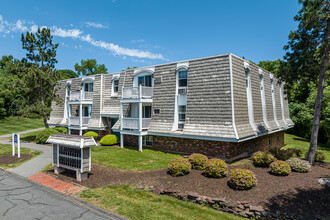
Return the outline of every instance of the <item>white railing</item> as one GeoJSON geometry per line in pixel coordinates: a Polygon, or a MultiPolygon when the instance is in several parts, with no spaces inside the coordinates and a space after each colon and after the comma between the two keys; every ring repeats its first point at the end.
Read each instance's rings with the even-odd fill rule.
{"type": "MultiPolygon", "coordinates": [[[[127,129],[138,130],[139,128],[139,118],[123,118],[122,130],[123,129],[127,129]]],[[[143,118],[142,121],[142,129],[148,129],[150,124],[151,118],[143,118]]]]}
{"type": "Polygon", "coordinates": [[[85,101],[89,100],[92,100],[93,98],[93,92],[84,92],[79,91],[75,92],[70,92],[70,96],[69,100],[72,101],[87,100],[85,101]],[[82,95],[82,100],[81,98],[82,95]]]}
{"type": "Polygon", "coordinates": [[[148,87],[141,86],[137,87],[123,87],[122,91],[123,95],[123,99],[130,99],[147,98],[152,98],[153,94],[153,89],[152,87],[148,87]]]}
{"type": "MultiPolygon", "coordinates": [[[[76,126],[80,126],[80,117],[78,116],[74,117],[69,117],[69,125],[76,126]]],[[[87,126],[90,118],[88,117],[82,117],[82,126],[87,126]]]]}

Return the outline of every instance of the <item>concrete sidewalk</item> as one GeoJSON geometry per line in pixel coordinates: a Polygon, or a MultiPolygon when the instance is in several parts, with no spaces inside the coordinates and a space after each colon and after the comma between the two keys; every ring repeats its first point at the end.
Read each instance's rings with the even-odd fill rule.
{"type": "MultiPolygon", "coordinates": [[[[44,127],[40,128],[24,131],[20,132],[16,132],[19,134],[30,133],[28,132],[39,131],[45,129],[44,127]]],[[[7,134],[5,135],[1,135],[0,138],[9,138],[13,135],[11,134],[7,134]]]]}
{"type": "MultiPolygon", "coordinates": [[[[24,177],[29,177],[41,171],[44,167],[52,162],[52,149],[50,146],[38,144],[30,143],[22,143],[21,141],[21,147],[42,152],[42,154],[38,156],[33,159],[28,161],[17,167],[10,171],[24,177]]],[[[3,144],[12,144],[11,140],[8,139],[11,137],[11,134],[7,135],[0,136],[0,143],[3,144]]],[[[42,129],[35,129],[27,131],[21,132],[17,132],[20,134],[36,131],[44,129],[45,128],[40,128],[42,129]]]]}

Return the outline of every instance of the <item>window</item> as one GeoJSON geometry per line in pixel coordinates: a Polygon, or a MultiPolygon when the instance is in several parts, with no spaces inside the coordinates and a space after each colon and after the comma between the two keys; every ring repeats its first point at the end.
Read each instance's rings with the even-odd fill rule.
{"type": "Polygon", "coordinates": [[[143,136],[143,145],[146,146],[152,146],[153,142],[153,136],[143,136]]]}
{"type": "Polygon", "coordinates": [[[276,104],[275,100],[274,87],[274,81],[275,80],[271,79],[271,89],[272,95],[273,109],[274,119],[277,125],[277,119],[276,104]]]}
{"type": "Polygon", "coordinates": [[[152,79],[151,75],[147,75],[143,76],[139,76],[138,79],[138,83],[139,87],[141,84],[141,86],[152,87],[152,79]]]}
{"type": "Polygon", "coordinates": [[[270,147],[272,144],[272,139],[270,135],[269,137],[269,141],[268,139],[269,143],[268,143],[270,147]]]}
{"type": "Polygon", "coordinates": [[[93,83],[84,83],[84,91],[87,92],[93,92],[93,83]]]}
{"type": "Polygon", "coordinates": [[[280,136],[281,135],[277,134],[277,143],[281,142],[280,141],[280,136]]]}
{"type": "Polygon", "coordinates": [[[246,83],[247,99],[248,108],[249,120],[250,124],[254,131],[256,128],[254,124],[254,118],[253,107],[252,94],[251,85],[250,70],[251,69],[247,68],[245,70],[246,79],[246,83]]]}
{"type": "Polygon", "coordinates": [[[83,117],[88,117],[89,115],[89,113],[88,106],[84,106],[83,109],[83,117]]]}
{"type": "Polygon", "coordinates": [[[186,119],[186,105],[180,105],[179,108],[179,122],[184,123],[186,119]]]}
{"type": "Polygon", "coordinates": [[[160,113],[160,109],[154,109],[154,113],[155,115],[159,115],[160,113]]]}
{"type": "Polygon", "coordinates": [[[179,87],[187,87],[187,77],[188,71],[186,70],[182,70],[178,72],[179,82],[179,87]]]}
{"type": "Polygon", "coordinates": [[[71,84],[68,84],[67,87],[67,96],[70,96],[71,84]]]}
{"type": "Polygon", "coordinates": [[[151,118],[151,106],[143,106],[142,109],[142,117],[145,118],[151,118]]]}
{"type": "Polygon", "coordinates": [[[117,96],[118,94],[119,85],[119,81],[120,80],[117,79],[113,80],[112,89],[112,94],[113,96],[117,96]]]}

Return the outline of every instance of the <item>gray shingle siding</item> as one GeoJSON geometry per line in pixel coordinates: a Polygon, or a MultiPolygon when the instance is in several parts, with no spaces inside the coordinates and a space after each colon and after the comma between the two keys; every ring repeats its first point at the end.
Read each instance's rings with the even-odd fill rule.
{"type": "Polygon", "coordinates": [[[232,56],[232,63],[233,85],[234,107],[235,119],[235,123],[237,131],[238,137],[242,138],[250,136],[255,135],[255,133],[252,128],[249,122],[248,111],[247,97],[246,88],[246,82],[245,75],[244,62],[242,59],[235,57],[237,56],[232,56]]]}
{"type": "Polygon", "coordinates": [[[57,124],[61,122],[64,116],[64,111],[66,92],[66,81],[61,81],[60,80],[59,85],[56,86],[57,91],[56,92],[62,100],[62,103],[60,104],[55,101],[52,102],[52,107],[51,105],[52,110],[50,114],[50,119],[48,122],[48,123],[53,124],[57,124]]]}
{"type": "MultiPolygon", "coordinates": [[[[173,125],[174,119],[175,98],[176,80],[176,64],[170,64],[166,65],[161,65],[155,67],[154,77],[162,77],[161,84],[155,84],[153,91],[153,98],[152,109],[160,109],[161,114],[157,115],[152,115],[149,131],[152,132],[170,133],[173,125]]],[[[188,79],[189,77],[189,71],[188,73],[188,79]]],[[[130,76],[132,74],[127,74],[130,76]]]]}
{"type": "Polygon", "coordinates": [[[120,72],[122,73],[115,73],[120,75],[118,87],[118,95],[116,96],[112,96],[112,76],[113,74],[104,75],[103,78],[104,82],[103,93],[103,101],[102,112],[100,113],[104,114],[119,115],[120,111],[120,101],[122,94],[122,87],[124,79],[124,72],[120,72]]]}
{"type": "Polygon", "coordinates": [[[264,78],[265,96],[266,105],[267,115],[268,125],[269,123],[270,129],[271,131],[279,129],[274,119],[273,105],[271,87],[271,82],[270,75],[271,73],[265,70],[263,70],[264,78]]]}
{"type": "Polygon", "coordinates": [[[229,55],[221,56],[191,61],[189,62],[188,81],[186,116],[186,122],[183,130],[183,134],[190,135],[211,136],[216,137],[235,138],[235,133],[232,124],[231,97],[230,72],[229,63],[229,55]]]}
{"type": "Polygon", "coordinates": [[[95,75],[95,78],[93,86],[93,100],[91,116],[88,126],[89,127],[95,127],[100,128],[98,127],[103,127],[105,126],[101,123],[100,122],[100,107],[101,89],[101,75],[95,75]]]}

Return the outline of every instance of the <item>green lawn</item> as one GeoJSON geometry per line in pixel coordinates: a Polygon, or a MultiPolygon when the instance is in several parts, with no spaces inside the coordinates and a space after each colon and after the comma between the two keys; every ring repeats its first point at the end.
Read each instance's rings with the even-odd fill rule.
{"type": "Polygon", "coordinates": [[[16,117],[12,116],[14,117],[9,117],[2,119],[0,119],[0,135],[9,134],[17,132],[29,130],[43,127],[44,125],[43,121],[42,119],[30,118],[20,117],[16,117]]]}
{"type": "Polygon", "coordinates": [[[150,192],[133,188],[126,185],[120,186],[110,186],[93,189],[89,189],[84,191],[79,194],[80,197],[90,203],[129,219],[139,220],[150,219],[191,219],[189,220],[198,219],[243,219],[243,218],[217,211],[211,208],[191,203],[191,202],[182,201],[172,197],[162,195],[160,196],[150,192]]]}
{"type": "MultiPolygon", "coordinates": [[[[305,139],[291,134],[286,134],[285,132],[285,149],[288,148],[295,148],[299,149],[303,151],[303,157],[305,154],[308,150],[310,145],[309,141],[305,139]]],[[[330,146],[327,147],[327,146],[320,144],[319,144],[317,148],[317,150],[324,152],[326,155],[326,162],[330,162],[330,146]]]]}
{"type": "MultiPolygon", "coordinates": [[[[12,154],[12,146],[10,145],[4,144],[0,144],[0,155],[12,154]]],[[[21,154],[24,153],[29,153],[35,155],[30,159],[32,159],[37,156],[41,154],[41,152],[32,150],[25,148],[21,148],[21,154]]],[[[9,167],[13,168],[18,166],[22,164],[27,161],[25,161],[19,160],[18,162],[13,164],[1,165],[1,167],[4,167],[9,168],[9,167]]],[[[17,155],[17,148],[16,146],[15,152],[17,155]]]]}
{"type": "Polygon", "coordinates": [[[123,148],[113,147],[107,147],[97,146],[92,148],[92,162],[102,164],[114,168],[124,170],[138,171],[151,170],[163,168],[167,167],[170,160],[176,158],[181,156],[179,155],[150,150],[148,149],[144,149],[143,152],[139,152],[136,147],[127,147],[123,148]]]}

